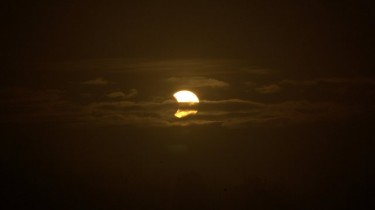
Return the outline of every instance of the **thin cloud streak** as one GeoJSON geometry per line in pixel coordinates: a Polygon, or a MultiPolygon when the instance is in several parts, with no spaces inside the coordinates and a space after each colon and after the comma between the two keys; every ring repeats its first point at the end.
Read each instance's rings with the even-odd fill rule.
{"type": "Polygon", "coordinates": [[[312,86],[317,85],[321,83],[323,83],[335,85],[375,85],[375,78],[316,78],[318,79],[306,80],[284,80],[278,83],[281,85],[287,85],[306,86],[312,86]]]}
{"type": "Polygon", "coordinates": [[[172,83],[177,84],[184,87],[189,88],[199,88],[208,87],[213,88],[228,87],[229,85],[228,83],[216,79],[203,77],[171,77],[166,80],[166,81],[172,83]]]}
{"type": "Polygon", "coordinates": [[[267,85],[257,88],[255,88],[256,91],[263,94],[270,94],[280,92],[281,88],[279,85],[275,84],[270,84],[272,85],[267,85]]]}
{"type": "Polygon", "coordinates": [[[87,85],[105,85],[109,84],[109,81],[106,80],[100,77],[98,77],[98,78],[82,82],[82,84],[87,85]]]}
{"type": "Polygon", "coordinates": [[[138,122],[142,122],[142,126],[151,126],[155,124],[167,126],[182,125],[186,126],[195,124],[198,122],[201,124],[216,124],[224,126],[240,126],[243,124],[261,124],[277,122],[292,123],[301,123],[312,122],[321,120],[325,121],[339,119],[349,114],[346,107],[338,104],[327,102],[293,101],[288,101],[280,103],[270,104],[257,103],[252,101],[248,101],[239,99],[230,99],[218,101],[204,101],[202,105],[198,109],[198,115],[179,120],[173,117],[175,110],[171,102],[152,103],[146,102],[142,103],[128,102],[123,102],[110,105],[110,104],[93,105],[87,110],[91,110],[87,114],[93,116],[97,116],[96,122],[108,122],[108,119],[116,119],[115,122],[123,124],[130,124],[138,122]]]}
{"type": "Polygon", "coordinates": [[[120,91],[112,92],[108,94],[107,95],[108,98],[117,99],[126,99],[130,98],[135,97],[138,93],[137,89],[132,89],[127,92],[124,92],[120,91]]]}

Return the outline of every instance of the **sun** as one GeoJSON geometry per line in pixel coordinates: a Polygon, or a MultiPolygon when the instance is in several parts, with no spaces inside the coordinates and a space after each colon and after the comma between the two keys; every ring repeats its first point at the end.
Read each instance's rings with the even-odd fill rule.
{"type": "Polygon", "coordinates": [[[186,90],[182,90],[177,92],[172,96],[174,96],[178,103],[188,103],[192,104],[199,103],[199,97],[198,99],[197,95],[190,91],[186,90]]]}
{"type": "Polygon", "coordinates": [[[190,91],[186,90],[182,90],[177,92],[173,95],[174,97],[177,101],[179,105],[179,108],[174,115],[175,117],[179,118],[183,118],[188,116],[197,114],[198,111],[195,109],[197,104],[199,104],[199,99],[197,96],[197,95],[190,91]]]}

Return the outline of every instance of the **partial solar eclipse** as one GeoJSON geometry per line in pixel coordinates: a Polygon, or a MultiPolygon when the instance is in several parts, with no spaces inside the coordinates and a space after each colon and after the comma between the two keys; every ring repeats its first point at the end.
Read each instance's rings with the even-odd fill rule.
{"type": "Polygon", "coordinates": [[[197,96],[193,92],[186,90],[182,90],[177,92],[173,95],[179,104],[180,103],[199,103],[199,100],[197,96]]]}
{"type": "Polygon", "coordinates": [[[177,92],[173,95],[174,97],[177,101],[179,105],[179,108],[174,115],[175,117],[180,118],[186,117],[190,115],[194,115],[197,114],[197,110],[192,108],[196,105],[199,104],[199,99],[197,96],[197,95],[190,91],[186,90],[182,90],[177,92]]]}

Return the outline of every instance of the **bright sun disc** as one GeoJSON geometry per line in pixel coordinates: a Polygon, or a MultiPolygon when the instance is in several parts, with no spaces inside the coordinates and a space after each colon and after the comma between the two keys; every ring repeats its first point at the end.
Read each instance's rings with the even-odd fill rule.
{"type": "Polygon", "coordinates": [[[184,90],[176,92],[173,96],[176,98],[176,99],[178,103],[199,103],[199,99],[198,98],[193,92],[185,90],[184,90]]]}

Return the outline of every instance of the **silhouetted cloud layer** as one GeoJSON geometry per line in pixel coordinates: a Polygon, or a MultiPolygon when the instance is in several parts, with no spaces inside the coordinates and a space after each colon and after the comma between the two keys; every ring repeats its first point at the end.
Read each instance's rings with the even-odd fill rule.
{"type": "Polygon", "coordinates": [[[75,78],[70,71],[79,69],[85,72],[72,83],[60,82],[59,86],[52,82],[48,85],[55,88],[28,88],[23,86],[0,89],[0,103],[3,108],[1,122],[23,122],[27,123],[48,122],[88,125],[104,125],[171,126],[208,125],[212,124],[231,127],[253,124],[258,125],[286,125],[292,123],[304,123],[324,121],[332,121],[349,118],[356,115],[363,115],[371,109],[371,105],[367,101],[375,95],[373,89],[375,78],[352,77],[326,77],[303,79],[290,79],[272,70],[252,67],[246,62],[240,63],[230,60],[194,60],[148,61],[132,62],[120,60],[103,60],[68,64],[64,65],[64,76],[75,78]],[[198,114],[184,118],[178,119],[173,115],[178,109],[178,103],[172,99],[173,92],[182,89],[191,89],[197,93],[201,102],[197,108],[198,114]],[[85,78],[94,78],[85,82],[85,78]]]}
{"type": "Polygon", "coordinates": [[[198,115],[177,120],[173,115],[178,107],[177,103],[170,99],[162,101],[141,101],[137,102],[128,100],[95,102],[87,104],[79,104],[67,101],[63,99],[62,92],[54,90],[47,90],[43,91],[37,90],[33,91],[21,89],[15,89],[2,92],[9,94],[9,91],[15,91],[13,98],[0,102],[8,109],[8,120],[19,122],[39,122],[51,121],[73,123],[86,123],[100,125],[110,124],[121,125],[154,126],[184,126],[193,125],[216,124],[224,126],[240,126],[245,124],[284,123],[300,123],[316,121],[340,119],[350,114],[344,105],[331,102],[291,101],[285,101],[277,103],[263,103],[254,101],[239,99],[211,100],[202,100],[198,107],[198,115]],[[17,107],[15,112],[9,112],[12,107],[17,107]],[[17,109],[23,110],[22,114],[17,109]]]}

